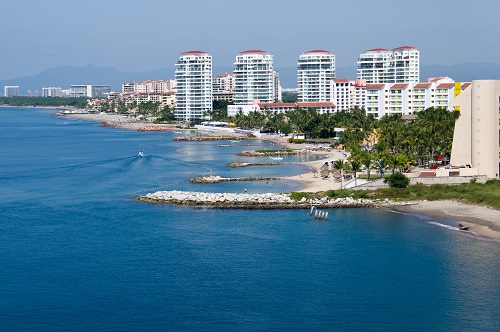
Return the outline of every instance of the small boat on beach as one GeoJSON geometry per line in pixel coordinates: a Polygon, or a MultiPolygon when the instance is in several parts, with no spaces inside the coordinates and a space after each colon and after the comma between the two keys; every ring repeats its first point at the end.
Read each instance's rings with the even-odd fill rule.
{"type": "Polygon", "coordinates": [[[461,223],[459,223],[458,226],[459,230],[467,231],[469,230],[469,226],[467,226],[461,223]]]}

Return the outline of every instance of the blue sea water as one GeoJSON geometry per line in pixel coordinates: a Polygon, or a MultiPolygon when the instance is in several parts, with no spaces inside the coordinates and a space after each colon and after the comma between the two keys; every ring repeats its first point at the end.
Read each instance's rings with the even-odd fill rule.
{"type": "Polygon", "coordinates": [[[210,174],[225,176],[272,176],[297,174],[308,169],[300,165],[230,168],[227,163],[238,160],[263,161],[235,156],[238,151],[270,147],[270,143],[261,141],[225,142],[173,142],[173,133],[147,133],[98,127],[96,123],[52,117],[52,110],[0,108],[0,331],[407,331],[500,331],[500,246],[498,242],[486,241],[439,225],[454,221],[440,221],[436,224],[415,216],[374,209],[331,209],[329,221],[316,222],[303,210],[220,210],[135,202],[132,197],[154,190],[177,190],[243,192],[282,192],[300,189],[300,184],[286,181],[268,181],[203,184],[188,183],[188,178],[210,174]],[[144,150],[146,157],[137,157],[138,150],[144,150]]]}

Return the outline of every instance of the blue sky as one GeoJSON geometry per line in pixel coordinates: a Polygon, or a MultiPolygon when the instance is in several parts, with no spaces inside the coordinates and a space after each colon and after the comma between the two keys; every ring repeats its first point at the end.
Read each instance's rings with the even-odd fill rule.
{"type": "Polygon", "coordinates": [[[459,1],[439,0],[400,1],[391,0],[383,1],[289,0],[285,1],[261,0],[242,1],[234,0],[148,0],[144,1],[116,0],[27,0],[10,1],[0,4],[1,16],[0,80],[34,75],[43,70],[62,65],[113,67],[121,70],[133,72],[173,67],[180,53],[189,50],[201,50],[209,52],[213,57],[214,66],[232,67],[236,54],[246,49],[261,49],[273,54],[276,67],[295,67],[299,54],[312,49],[324,49],[332,51],[336,55],[337,67],[355,66],[358,55],[365,50],[373,48],[394,48],[405,45],[417,47],[421,52],[421,65],[473,63],[500,63],[500,49],[498,21],[500,1],[494,0],[459,1]]]}

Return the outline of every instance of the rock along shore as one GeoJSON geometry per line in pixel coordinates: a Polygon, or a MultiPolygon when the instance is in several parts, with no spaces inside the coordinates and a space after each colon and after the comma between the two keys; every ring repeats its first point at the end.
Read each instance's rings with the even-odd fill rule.
{"type": "Polygon", "coordinates": [[[281,179],[278,177],[244,177],[228,178],[217,176],[200,176],[202,177],[192,178],[188,181],[190,182],[199,183],[218,183],[222,182],[241,181],[269,181],[281,179]]]}
{"type": "Polygon", "coordinates": [[[215,208],[236,209],[307,209],[313,206],[317,208],[361,208],[390,207],[403,205],[406,203],[398,203],[386,200],[384,201],[365,199],[341,198],[333,198],[325,197],[318,199],[309,199],[303,198],[300,200],[291,199],[290,194],[282,193],[249,194],[193,192],[178,191],[159,191],[136,197],[135,200],[153,203],[163,203],[179,205],[202,206],[206,206],[215,208]]]}

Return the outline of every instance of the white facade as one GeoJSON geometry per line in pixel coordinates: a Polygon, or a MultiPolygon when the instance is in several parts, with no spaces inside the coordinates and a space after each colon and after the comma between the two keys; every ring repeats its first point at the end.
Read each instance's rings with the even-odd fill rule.
{"type": "Polygon", "coordinates": [[[153,92],[148,93],[134,92],[118,93],[120,92],[113,92],[109,94],[108,99],[114,102],[118,102],[122,101],[128,106],[135,103],[138,104],[150,102],[154,103],[158,103],[161,108],[167,106],[173,109],[176,105],[176,96],[175,92],[165,92],[161,93],[153,92]]]}
{"type": "Polygon", "coordinates": [[[7,97],[11,97],[20,96],[20,87],[18,86],[4,86],[4,96],[7,97]]]}
{"type": "Polygon", "coordinates": [[[176,88],[176,80],[147,80],[149,81],[137,82],[131,82],[122,84],[122,92],[126,93],[128,92],[151,93],[164,93],[174,91],[176,88]]]}
{"type": "Polygon", "coordinates": [[[46,88],[42,88],[42,97],[62,97],[63,93],[61,88],[59,87],[44,87],[46,88]]]}
{"type": "Polygon", "coordinates": [[[419,70],[420,66],[419,59],[419,50],[413,47],[407,46],[403,46],[391,50],[379,48],[368,50],[360,54],[357,63],[357,78],[365,79],[368,84],[389,83],[415,83],[419,82],[419,70]]]}
{"type": "Polygon", "coordinates": [[[489,178],[499,178],[500,168],[500,80],[473,80],[455,99],[452,104],[460,108],[460,117],[456,120],[451,157],[451,164],[455,166],[467,166],[477,170],[477,174],[484,175],[489,178]]]}
{"type": "Polygon", "coordinates": [[[427,83],[405,84],[406,83],[386,84],[366,84],[364,80],[349,81],[345,79],[334,79],[332,85],[332,97],[338,111],[344,110],[348,110],[354,107],[364,108],[367,114],[371,114],[378,118],[388,114],[396,114],[407,115],[415,113],[431,107],[444,107],[451,111],[455,108],[450,104],[454,97],[458,94],[455,90],[456,85],[461,83],[453,81],[450,77],[443,77],[441,78],[430,78],[427,83]]]}
{"type": "Polygon", "coordinates": [[[175,116],[177,120],[185,120],[202,119],[205,112],[212,110],[212,58],[208,53],[200,51],[189,51],[181,54],[176,66],[175,75],[177,83],[177,106],[175,110],[175,116]]]}
{"type": "Polygon", "coordinates": [[[76,98],[82,97],[93,98],[107,98],[107,97],[111,91],[111,86],[107,85],[70,85],[70,96],[76,98]]]}
{"type": "Polygon", "coordinates": [[[298,107],[303,109],[312,108],[316,108],[320,114],[327,113],[335,113],[335,107],[334,103],[330,102],[320,102],[316,103],[310,102],[299,102],[285,103],[281,102],[275,103],[262,103],[255,100],[252,104],[240,105],[228,105],[228,116],[236,116],[240,111],[243,115],[247,115],[251,112],[257,111],[262,112],[267,110],[276,113],[285,113],[293,110],[298,107]]]}
{"type": "Polygon", "coordinates": [[[298,94],[298,102],[326,102],[331,100],[331,83],[335,76],[335,56],[332,52],[323,50],[313,50],[299,55],[298,66],[298,74],[297,78],[298,94]]]}
{"type": "Polygon", "coordinates": [[[235,77],[233,72],[228,72],[226,73],[220,74],[213,77],[212,85],[213,87],[213,92],[232,92],[234,91],[235,83],[235,77]]]}
{"type": "Polygon", "coordinates": [[[251,104],[253,100],[259,100],[263,102],[273,102],[277,99],[276,84],[275,80],[277,76],[274,71],[273,56],[267,52],[260,50],[248,50],[240,53],[236,56],[236,60],[234,64],[234,74],[235,78],[234,97],[235,104],[251,104]]]}

